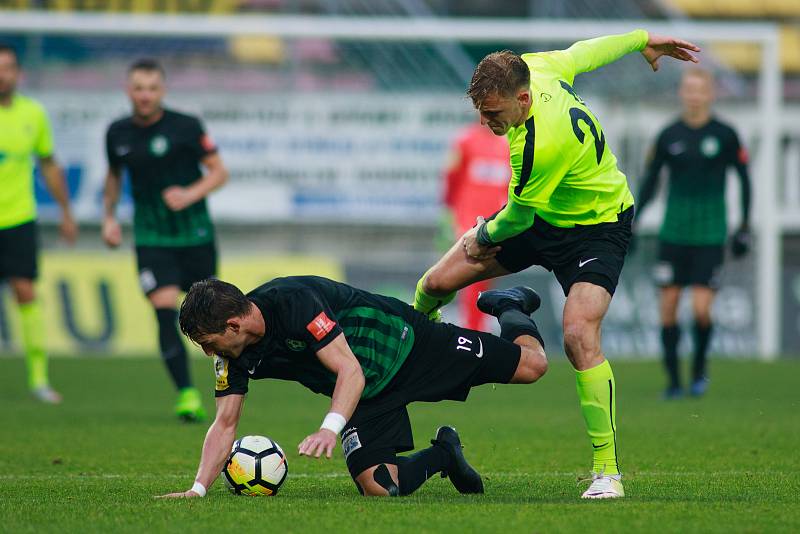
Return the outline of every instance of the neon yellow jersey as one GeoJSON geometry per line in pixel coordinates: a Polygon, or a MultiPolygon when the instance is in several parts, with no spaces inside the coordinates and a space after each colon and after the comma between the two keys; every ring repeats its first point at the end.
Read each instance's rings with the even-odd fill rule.
{"type": "Polygon", "coordinates": [[[566,50],[521,55],[530,68],[532,105],[527,122],[507,132],[511,153],[510,161],[513,173],[509,188],[509,201],[535,208],[535,214],[554,226],[569,227],[616,221],[619,213],[634,203],[625,175],[617,168],[617,159],[607,145],[604,133],[597,119],[572,87],[575,76],[612,62],[626,54],[644,48],[649,35],[641,29],[628,34],[604,37],[576,43],[566,50]]]}
{"type": "Polygon", "coordinates": [[[53,147],[51,127],[46,113],[42,105],[30,98],[17,94],[12,97],[12,104],[8,107],[0,106],[0,229],[16,226],[36,219],[36,207],[33,183],[34,157],[46,157],[52,155],[53,147]]]}

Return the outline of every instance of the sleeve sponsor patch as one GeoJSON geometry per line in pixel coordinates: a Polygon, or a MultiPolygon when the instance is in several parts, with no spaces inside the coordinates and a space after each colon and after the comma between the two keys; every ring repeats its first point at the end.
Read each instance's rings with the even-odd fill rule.
{"type": "Polygon", "coordinates": [[[322,312],[313,319],[306,327],[306,328],[317,341],[321,341],[326,335],[332,331],[336,324],[336,323],[329,318],[323,310],[322,312]]]}
{"type": "Polygon", "coordinates": [[[216,146],[213,140],[208,134],[205,134],[201,137],[200,144],[205,151],[210,152],[216,150],[216,146]]]}
{"type": "Polygon", "coordinates": [[[738,159],[741,164],[747,164],[749,161],[749,155],[747,151],[744,147],[740,147],[738,153],[738,159]]]}
{"type": "Polygon", "coordinates": [[[228,375],[228,367],[229,363],[227,359],[216,355],[214,357],[214,367],[216,380],[215,387],[216,391],[223,391],[229,388],[228,375]]]}

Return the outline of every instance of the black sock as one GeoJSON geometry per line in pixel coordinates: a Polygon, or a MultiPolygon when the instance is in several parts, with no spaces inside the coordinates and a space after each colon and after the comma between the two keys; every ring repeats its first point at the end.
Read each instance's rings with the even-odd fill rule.
{"type": "Polygon", "coordinates": [[[398,456],[397,461],[400,495],[409,495],[415,491],[426,481],[433,475],[442,471],[449,465],[450,457],[443,447],[435,445],[408,456],[398,456]]]}
{"type": "Polygon", "coordinates": [[[512,342],[521,335],[529,335],[537,339],[544,350],[544,342],[536,324],[532,318],[521,311],[517,308],[510,308],[499,315],[499,321],[501,329],[500,337],[504,339],[512,342]]]}
{"type": "Polygon", "coordinates": [[[680,328],[676,325],[666,327],[662,327],[661,334],[661,338],[663,347],[664,363],[670,383],[670,387],[675,388],[680,387],[680,383],[678,363],[678,354],[677,349],[680,337],[680,328]]]}
{"type": "Polygon", "coordinates": [[[189,376],[188,361],[185,348],[180,338],[177,326],[178,310],[169,308],[156,309],[159,331],[159,341],[162,358],[176,387],[181,389],[192,386],[189,376]]]}
{"type": "Polygon", "coordinates": [[[696,380],[706,377],[706,369],[707,355],[712,329],[712,324],[705,325],[695,322],[694,327],[694,335],[695,351],[693,365],[693,379],[696,380]]]}

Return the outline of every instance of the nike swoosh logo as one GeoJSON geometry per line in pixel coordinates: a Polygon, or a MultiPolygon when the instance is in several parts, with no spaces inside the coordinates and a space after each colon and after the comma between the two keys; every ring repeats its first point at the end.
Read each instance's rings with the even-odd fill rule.
{"type": "Polygon", "coordinates": [[[482,358],[483,354],[483,350],[482,341],[479,337],[479,350],[476,355],[477,358],[482,358]]]}
{"type": "Polygon", "coordinates": [[[598,449],[603,447],[609,444],[607,442],[600,445],[596,445],[592,444],[592,446],[594,449],[598,449]]]}
{"type": "Polygon", "coordinates": [[[256,369],[255,367],[252,369],[248,369],[249,374],[252,375],[253,375],[256,369]]]}
{"type": "Polygon", "coordinates": [[[579,268],[581,268],[588,263],[597,259],[599,258],[594,257],[596,258],[591,258],[587,260],[581,261],[579,259],[579,268]]]}

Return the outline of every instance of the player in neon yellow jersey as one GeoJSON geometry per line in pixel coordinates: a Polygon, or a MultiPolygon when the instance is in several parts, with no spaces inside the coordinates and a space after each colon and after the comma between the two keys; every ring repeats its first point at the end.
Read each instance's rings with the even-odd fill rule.
{"type": "Polygon", "coordinates": [[[28,372],[28,385],[35,398],[43,402],[56,404],[61,402],[61,396],[49,384],[44,326],[40,304],[36,298],[34,283],[38,273],[37,258],[36,206],[33,184],[33,156],[37,157],[47,187],[62,209],[61,233],[68,242],[74,242],[77,236],[77,227],[70,212],[67,189],[62,170],[53,158],[53,143],[50,126],[45,110],[38,102],[15,92],[20,72],[16,51],[8,46],[0,45],[0,280],[5,279],[9,281],[20,311],[24,347],[28,372]]]}
{"type": "MultiPolygon", "coordinates": [[[[600,327],[616,287],[630,238],[634,199],[609,147],[599,122],[572,87],[575,75],[593,70],[639,50],[655,71],[662,55],[697,63],[694,53],[700,48],[678,39],[648,35],[644,30],[578,42],[565,50],[519,55],[506,51],[489,54],[477,65],[468,92],[483,121],[495,134],[508,136],[512,171],[507,205],[487,220],[479,217],[475,228],[465,234],[418,282],[414,307],[436,319],[440,307],[451,301],[459,289],[480,280],[494,278],[538,265],[553,271],[567,298],[563,313],[564,348],[576,372],[578,396],[593,450],[592,485],[583,494],[583,498],[611,498],[625,496],[617,461],[614,376],[601,350],[600,327]]],[[[505,310],[492,307],[498,291],[485,292],[476,303],[481,310],[497,316],[503,326],[505,310]]]]}

